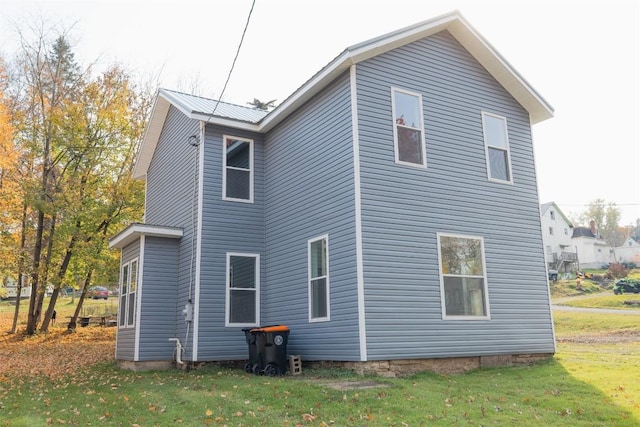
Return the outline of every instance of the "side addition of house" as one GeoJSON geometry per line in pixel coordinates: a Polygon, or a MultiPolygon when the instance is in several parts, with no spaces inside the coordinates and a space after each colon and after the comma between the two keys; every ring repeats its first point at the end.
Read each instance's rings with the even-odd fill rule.
{"type": "Polygon", "coordinates": [[[111,240],[111,247],[121,249],[121,286],[116,357],[121,367],[137,368],[178,364],[248,359],[243,327],[284,324],[290,327],[289,354],[301,354],[302,360],[348,363],[361,369],[418,370],[450,362],[466,368],[553,354],[555,346],[530,126],[553,117],[553,109],[459,13],[450,13],[347,48],[270,113],[164,89],[160,89],[135,166],[134,177],[146,180],[145,224],[132,224],[111,240]]]}

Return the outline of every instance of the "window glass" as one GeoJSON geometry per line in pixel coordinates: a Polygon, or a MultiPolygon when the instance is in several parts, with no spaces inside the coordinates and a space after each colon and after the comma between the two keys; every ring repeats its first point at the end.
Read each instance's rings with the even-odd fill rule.
{"type": "Polygon", "coordinates": [[[506,118],[492,115],[486,113],[482,113],[484,138],[486,150],[488,174],[489,178],[494,180],[511,182],[511,178],[509,148],[506,118]]]}
{"type": "Polygon", "coordinates": [[[239,139],[225,136],[224,141],[225,153],[224,164],[225,182],[223,198],[228,199],[244,201],[252,201],[253,195],[253,164],[253,141],[239,139]]]}
{"type": "Polygon", "coordinates": [[[418,96],[396,91],[395,94],[395,120],[396,124],[418,129],[422,127],[421,123],[419,97],[418,96]]]}
{"type": "Polygon", "coordinates": [[[489,142],[490,146],[498,148],[507,149],[506,131],[506,124],[504,119],[496,117],[489,115],[484,115],[485,136],[489,142]]]}
{"type": "Polygon", "coordinates": [[[126,312],[126,305],[128,293],[129,273],[129,263],[122,265],[122,271],[120,280],[119,301],[119,326],[123,326],[126,325],[126,319],[127,321],[126,312]]]}
{"type": "Polygon", "coordinates": [[[248,255],[228,254],[227,265],[227,282],[228,286],[227,293],[228,315],[227,324],[241,324],[252,325],[257,324],[258,320],[257,306],[258,290],[258,255],[248,255]]]}
{"type": "Polygon", "coordinates": [[[393,90],[394,129],[396,162],[425,166],[423,128],[421,97],[420,95],[393,90]]]}
{"type": "Polygon", "coordinates": [[[128,325],[131,326],[135,324],[134,320],[136,301],[137,273],[138,275],[137,261],[131,261],[131,270],[130,274],[131,278],[130,283],[130,290],[127,303],[128,307],[128,325]]]}
{"type": "Polygon", "coordinates": [[[328,264],[328,240],[326,236],[315,240],[309,241],[309,314],[310,320],[328,320],[329,314],[328,264]]]}
{"type": "Polygon", "coordinates": [[[439,235],[440,266],[442,278],[442,290],[444,317],[454,316],[477,317],[484,317],[488,316],[486,288],[486,279],[484,269],[483,243],[481,238],[439,235]]]}

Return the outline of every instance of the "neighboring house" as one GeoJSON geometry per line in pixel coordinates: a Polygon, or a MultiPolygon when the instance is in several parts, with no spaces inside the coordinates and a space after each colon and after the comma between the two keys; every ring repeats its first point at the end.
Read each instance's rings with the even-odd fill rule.
{"type": "Polygon", "coordinates": [[[560,209],[554,202],[550,202],[541,205],[541,216],[543,241],[545,246],[545,255],[548,268],[562,272],[574,271],[577,267],[577,256],[575,247],[572,241],[573,231],[573,225],[560,209]]]}
{"type": "Polygon", "coordinates": [[[595,221],[591,220],[589,227],[574,227],[572,241],[576,248],[578,256],[580,269],[599,269],[608,264],[616,261],[613,248],[602,239],[596,228],[595,221]]]}
{"type": "MultiPolygon", "coordinates": [[[[0,284],[0,289],[4,288],[6,292],[4,293],[0,293],[0,297],[12,300],[17,299],[18,288],[18,284],[17,280],[6,275],[0,284]]],[[[28,285],[21,288],[20,297],[22,299],[26,299],[30,298],[32,288],[28,285]]],[[[24,283],[28,283],[28,277],[24,274],[24,283]]]]}
{"type": "Polygon", "coordinates": [[[242,328],[281,323],[290,327],[289,351],[307,361],[356,362],[358,366],[394,366],[395,361],[459,361],[472,366],[554,353],[555,348],[530,126],[553,116],[553,108],[458,13],[452,13],[349,47],[275,109],[267,112],[160,89],[135,167],[134,177],[146,180],[145,224],[132,224],[111,240],[111,247],[121,249],[121,286],[116,355],[119,365],[135,369],[165,365],[175,357],[174,337],[184,346],[183,362],[247,360],[248,350],[242,328]]]}
{"type": "Polygon", "coordinates": [[[615,255],[617,262],[622,262],[633,263],[638,266],[640,266],[640,243],[632,238],[630,236],[621,246],[614,248],[615,255]]]}

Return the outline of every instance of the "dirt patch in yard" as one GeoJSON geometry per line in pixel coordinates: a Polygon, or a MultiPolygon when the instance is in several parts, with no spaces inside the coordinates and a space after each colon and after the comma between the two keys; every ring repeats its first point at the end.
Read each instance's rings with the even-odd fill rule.
{"type": "Polygon", "coordinates": [[[390,385],[388,384],[372,381],[337,381],[335,382],[322,382],[321,384],[330,388],[338,390],[351,390],[368,389],[390,387],[390,385]]]}
{"type": "Polygon", "coordinates": [[[597,334],[581,334],[561,337],[557,337],[557,342],[577,343],[596,344],[612,344],[621,343],[640,342],[640,332],[636,331],[617,331],[604,334],[603,333],[597,334]]]}

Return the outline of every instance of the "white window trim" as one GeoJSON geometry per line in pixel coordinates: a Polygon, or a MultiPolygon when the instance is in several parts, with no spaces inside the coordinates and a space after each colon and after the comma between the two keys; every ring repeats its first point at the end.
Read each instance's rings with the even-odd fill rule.
{"type": "Polygon", "coordinates": [[[508,122],[506,117],[484,111],[481,111],[483,136],[485,151],[485,157],[487,172],[487,177],[489,181],[507,184],[513,184],[513,172],[510,155],[510,148],[508,126],[508,122]],[[506,150],[507,154],[507,164],[509,176],[509,181],[491,177],[491,169],[489,157],[489,147],[496,149],[505,150],[500,147],[490,146],[487,139],[487,135],[485,127],[485,116],[489,116],[495,118],[500,119],[504,121],[505,139],[507,146],[506,150]]]}
{"type": "MultiPolygon", "coordinates": [[[[254,172],[255,168],[254,161],[254,140],[246,138],[229,135],[223,135],[222,140],[222,158],[223,162],[222,179],[222,200],[245,203],[254,203],[254,172]],[[227,197],[226,193],[227,171],[227,154],[226,147],[227,139],[232,139],[247,142],[250,144],[250,166],[249,170],[250,174],[250,192],[249,199],[242,199],[230,197],[227,197]]],[[[229,167],[233,169],[244,170],[244,169],[229,167]]]]}
{"type": "Polygon", "coordinates": [[[226,256],[225,281],[225,327],[245,327],[260,326],[260,255],[256,253],[227,252],[226,256]],[[232,256],[243,257],[250,257],[255,258],[255,288],[254,292],[256,293],[255,304],[255,310],[256,316],[255,323],[230,323],[230,297],[231,293],[229,268],[230,270],[230,259],[232,256]]]}
{"type": "MultiPolygon", "coordinates": [[[[437,233],[437,242],[438,262],[440,281],[441,313],[442,312],[442,320],[490,320],[490,311],[488,289],[485,251],[484,242],[484,238],[481,236],[476,236],[459,234],[443,233],[437,233]],[[484,301],[486,309],[486,315],[482,316],[446,315],[446,306],[444,280],[443,268],[441,250],[441,237],[448,237],[480,240],[482,257],[483,276],[473,276],[483,278],[484,301]]],[[[456,275],[447,275],[451,277],[456,275]]],[[[466,275],[462,277],[471,277],[466,275]]]]}
{"type": "MultiPolygon", "coordinates": [[[[307,243],[308,267],[307,269],[308,273],[308,318],[310,323],[323,322],[330,321],[330,277],[329,254],[329,238],[328,234],[324,234],[324,235],[309,239],[307,243]],[[312,317],[312,287],[311,280],[312,282],[311,267],[311,244],[321,240],[325,240],[326,242],[326,295],[327,315],[324,317],[312,317]]],[[[322,276],[312,278],[315,280],[322,277],[322,276]]]]}
{"type": "Polygon", "coordinates": [[[131,328],[135,327],[137,316],[138,294],[138,290],[140,287],[140,265],[139,258],[136,257],[122,264],[120,270],[120,277],[118,293],[118,307],[117,324],[119,329],[131,328]],[[127,288],[128,292],[126,294],[125,301],[124,314],[122,314],[121,305],[123,294],[122,296],[123,272],[126,266],[128,272],[127,279],[127,288]],[[130,325],[128,321],[129,306],[131,299],[130,294],[136,293],[136,306],[134,309],[133,321],[130,325]],[[135,262],[136,266],[136,288],[132,293],[130,290],[132,274],[132,266],[135,262]],[[120,319],[122,315],[124,315],[124,319],[120,319]]]}
{"type": "Polygon", "coordinates": [[[398,164],[425,169],[427,168],[426,147],[424,123],[423,100],[421,94],[395,87],[391,87],[392,117],[391,117],[393,129],[395,163],[398,164]],[[418,97],[419,103],[420,128],[421,134],[422,163],[420,164],[402,161],[399,158],[398,137],[396,119],[395,95],[396,91],[405,94],[418,97]]]}

